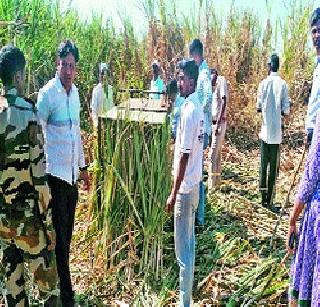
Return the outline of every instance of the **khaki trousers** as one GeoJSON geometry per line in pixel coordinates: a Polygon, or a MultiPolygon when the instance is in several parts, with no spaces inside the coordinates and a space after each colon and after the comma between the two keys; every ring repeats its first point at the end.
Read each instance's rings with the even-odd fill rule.
{"type": "Polygon", "coordinates": [[[208,180],[208,188],[209,190],[214,188],[214,187],[220,183],[221,177],[221,156],[222,146],[224,142],[225,135],[227,123],[225,121],[221,123],[219,133],[215,136],[216,125],[212,125],[212,140],[208,156],[209,161],[208,180]]]}

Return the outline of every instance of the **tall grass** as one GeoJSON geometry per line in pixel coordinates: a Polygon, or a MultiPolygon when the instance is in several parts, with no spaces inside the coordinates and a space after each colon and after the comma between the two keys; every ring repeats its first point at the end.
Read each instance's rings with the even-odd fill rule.
{"type": "MultiPolygon", "coordinates": [[[[80,61],[78,65],[78,74],[75,82],[79,88],[81,102],[83,108],[82,117],[88,119],[89,104],[93,85],[97,83],[98,63],[102,61],[111,62],[113,81],[116,89],[120,86],[126,86],[131,83],[140,88],[145,87],[145,62],[144,58],[145,52],[141,42],[136,39],[132,25],[129,20],[124,20],[124,31],[117,34],[110,20],[104,21],[100,15],[94,15],[89,22],[81,20],[77,12],[73,9],[68,9],[62,12],[59,0],[23,0],[19,1],[11,0],[2,0],[0,4],[0,19],[5,22],[0,28],[0,44],[14,43],[24,51],[27,59],[27,95],[35,93],[55,74],[55,57],[58,44],[65,38],[70,38],[74,40],[80,49],[80,61]]],[[[82,120],[83,128],[89,129],[88,120],[82,120]]]]}
{"type": "MultiPolygon", "coordinates": [[[[131,20],[123,17],[123,30],[117,34],[110,20],[104,21],[100,15],[93,15],[89,22],[81,20],[75,10],[67,9],[62,13],[58,0],[51,1],[47,0],[2,0],[0,4],[1,19],[10,23],[0,27],[0,41],[2,45],[8,42],[14,42],[25,51],[28,60],[27,77],[27,95],[38,91],[54,74],[55,51],[58,44],[63,38],[70,37],[77,43],[80,49],[80,61],[76,83],[79,87],[84,117],[88,117],[88,108],[93,85],[97,82],[97,66],[100,61],[106,61],[111,63],[114,84],[115,88],[130,87],[146,88],[151,75],[150,63],[154,58],[160,61],[165,80],[174,77],[174,69],[176,61],[184,56],[188,56],[187,44],[198,34],[205,44],[205,55],[211,67],[216,67],[229,81],[232,88],[229,117],[229,126],[237,129],[246,124],[247,118],[251,118],[250,127],[256,132],[257,123],[255,116],[250,116],[254,109],[255,94],[258,82],[266,75],[265,63],[268,55],[279,43],[279,35],[282,41],[282,74],[291,83],[295,78],[294,71],[302,71],[303,78],[310,77],[311,68],[310,53],[307,47],[309,32],[308,26],[311,4],[295,1],[290,2],[286,19],[277,21],[273,26],[269,18],[266,24],[261,24],[261,20],[250,11],[239,11],[233,3],[228,14],[222,19],[216,12],[212,1],[195,1],[193,13],[189,15],[178,14],[176,6],[167,0],[156,1],[142,1],[142,5],[149,22],[149,29],[147,35],[138,41],[131,20]],[[159,11],[159,18],[154,16],[159,11]]],[[[272,3],[267,2],[267,10],[271,12],[272,3]]],[[[82,125],[88,129],[87,121],[82,121],[82,125]]]]}
{"type": "Polygon", "coordinates": [[[145,123],[130,122],[120,120],[114,121],[108,120],[105,127],[104,148],[102,179],[102,207],[95,210],[95,214],[98,218],[96,222],[103,238],[102,245],[106,258],[107,270],[116,267],[131,256],[134,265],[138,265],[140,274],[145,273],[153,273],[158,277],[162,267],[162,246],[163,226],[165,219],[164,205],[168,196],[170,180],[170,165],[168,149],[169,141],[169,131],[166,124],[156,126],[145,123]],[[117,250],[114,249],[115,241],[117,245],[117,250]]]}

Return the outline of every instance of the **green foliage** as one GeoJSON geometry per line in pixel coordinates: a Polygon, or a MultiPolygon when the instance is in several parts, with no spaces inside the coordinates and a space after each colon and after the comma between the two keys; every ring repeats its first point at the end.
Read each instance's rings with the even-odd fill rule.
{"type": "MultiPolygon", "coordinates": [[[[123,32],[117,34],[112,24],[108,19],[105,23],[100,15],[93,15],[90,22],[81,20],[77,12],[73,9],[68,9],[63,12],[60,6],[60,1],[40,0],[2,0],[0,4],[0,16],[4,22],[0,28],[0,41],[2,46],[12,42],[24,51],[27,61],[27,83],[26,94],[29,95],[37,92],[55,73],[55,56],[58,45],[63,39],[70,38],[76,43],[80,51],[77,77],[75,82],[79,89],[83,111],[82,118],[88,118],[89,106],[92,90],[98,76],[98,63],[102,61],[111,62],[113,83],[116,90],[121,85],[131,84],[137,87],[142,88],[146,86],[144,82],[144,66],[143,61],[145,52],[141,42],[136,39],[130,20],[125,20],[123,32]]],[[[88,120],[83,120],[82,124],[83,128],[88,128],[88,120]]]]}
{"type": "Polygon", "coordinates": [[[153,126],[148,124],[118,120],[114,121],[107,120],[105,128],[104,147],[102,161],[102,169],[100,182],[102,183],[102,206],[95,208],[94,215],[98,217],[97,228],[102,234],[103,242],[102,246],[107,262],[112,258],[111,268],[118,265],[127,258],[132,261],[131,265],[139,267],[139,273],[147,275],[152,273],[159,277],[162,265],[161,264],[163,225],[165,218],[164,206],[169,192],[170,176],[170,164],[168,158],[169,132],[167,124],[153,126]],[[113,256],[112,242],[116,241],[123,236],[123,244],[119,243],[117,255],[113,256]],[[129,246],[123,247],[129,242],[129,246]]]}

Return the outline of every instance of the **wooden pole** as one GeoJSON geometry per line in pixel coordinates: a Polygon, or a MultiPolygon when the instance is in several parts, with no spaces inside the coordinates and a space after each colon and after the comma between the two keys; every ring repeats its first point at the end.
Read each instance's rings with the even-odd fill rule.
{"type": "Polygon", "coordinates": [[[290,195],[293,189],[296,179],[298,173],[304,160],[305,154],[307,150],[307,146],[305,146],[300,160],[298,165],[297,169],[296,169],[288,191],[284,202],[283,202],[278,218],[274,229],[272,235],[269,247],[270,247],[270,251],[271,250],[273,243],[274,238],[278,228],[280,224],[281,218],[283,214],[285,208],[288,206],[289,202],[290,195]]]}

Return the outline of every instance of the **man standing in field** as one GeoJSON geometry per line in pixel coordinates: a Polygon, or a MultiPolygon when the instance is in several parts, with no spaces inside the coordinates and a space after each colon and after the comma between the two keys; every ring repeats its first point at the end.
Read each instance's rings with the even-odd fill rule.
{"type": "Polygon", "coordinates": [[[152,63],[152,71],[153,75],[150,86],[150,91],[155,92],[157,93],[151,93],[149,97],[152,99],[159,99],[163,96],[159,93],[161,93],[165,90],[164,83],[160,76],[160,66],[158,62],[159,61],[154,60],[152,63]]]}
{"type": "Polygon", "coordinates": [[[55,78],[51,80],[40,90],[37,105],[44,130],[46,151],[48,180],[52,195],[50,203],[53,214],[53,224],[57,235],[56,250],[57,265],[61,291],[61,299],[63,306],[73,306],[74,302],[74,294],[72,287],[69,265],[69,258],[71,241],[75,215],[75,210],[78,197],[77,181],[79,177],[79,170],[85,183],[85,188],[89,190],[89,184],[80,132],[80,103],[78,91],[76,87],[73,83],[76,72],[76,64],[79,59],[79,54],[78,49],[71,40],[66,40],[60,44],[57,53],[57,59],[56,63],[57,71],[55,78]]]}
{"type": "Polygon", "coordinates": [[[212,103],[212,135],[211,146],[209,152],[209,158],[210,160],[208,176],[208,189],[212,189],[220,183],[221,177],[221,155],[222,147],[224,140],[226,129],[226,113],[227,99],[229,96],[228,91],[228,87],[227,82],[224,76],[218,76],[218,73],[216,69],[211,69],[211,80],[213,96],[212,103]]]}
{"type": "MultiPolygon", "coordinates": [[[[196,90],[198,94],[199,100],[203,107],[204,117],[204,151],[208,146],[209,138],[211,134],[212,112],[212,95],[211,80],[210,71],[208,65],[203,56],[203,46],[202,42],[198,39],[194,39],[191,43],[189,47],[189,53],[196,63],[199,69],[199,75],[197,83],[196,90]]],[[[199,226],[204,226],[205,202],[205,190],[204,185],[201,179],[200,188],[199,205],[197,213],[197,222],[199,226]]]]}
{"type": "Polygon", "coordinates": [[[282,121],[281,116],[288,115],[290,110],[290,104],[288,94],[288,87],[285,81],[280,77],[278,72],[279,68],[279,57],[275,54],[273,54],[268,62],[269,76],[259,84],[257,99],[257,111],[262,113],[262,124],[261,131],[259,136],[261,140],[261,152],[260,175],[260,182],[259,186],[262,197],[262,206],[267,207],[272,205],[272,201],[275,195],[275,183],[277,175],[278,157],[280,153],[280,146],[282,139],[282,121]]]}
{"type": "Polygon", "coordinates": [[[317,56],[316,61],[316,65],[313,76],[313,80],[310,98],[309,99],[307,114],[306,123],[305,125],[307,136],[306,142],[308,146],[311,144],[313,132],[316,120],[316,116],[318,111],[320,107],[320,7],[315,10],[311,16],[310,21],[311,33],[313,45],[315,48],[317,56]]]}
{"type": "Polygon", "coordinates": [[[58,278],[54,254],[55,236],[51,216],[51,210],[49,206],[50,194],[45,173],[45,157],[43,149],[43,135],[33,102],[23,97],[24,93],[25,65],[25,58],[20,49],[12,46],[4,46],[0,52],[0,76],[5,92],[4,96],[0,96],[0,246],[3,253],[2,266],[4,270],[5,292],[5,298],[6,306],[29,306],[25,285],[25,263],[28,263],[33,276],[33,282],[39,286],[40,299],[44,301],[44,306],[56,306],[59,293],[58,286],[58,278]]]}
{"type": "Polygon", "coordinates": [[[173,170],[174,180],[172,189],[167,201],[167,211],[170,212],[174,211],[174,228],[175,250],[180,269],[180,306],[188,307],[191,303],[194,271],[195,253],[195,236],[194,232],[195,214],[199,199],[199,185],[202,175],[203,137],[203,108],[195,91],[198,75],[198,68],[194,60],[189,60],[180,65],[179,82],[180,95],[186,99],[181,108],[180,120],[178,124],[177,131],[174,154],[174,166],[173,170]]]}
{"type": "Polygon", "coordinates": [[[93,90],[92,97],[91,109],[94,128],[97,129],[98,125],[98,117],[110,110],[113,106],[113,91],[112,86],[108,83],[110,83],[108,67],[106,63],[100,63],[99,68],[99,83],[95,86],[93,90]]]}

